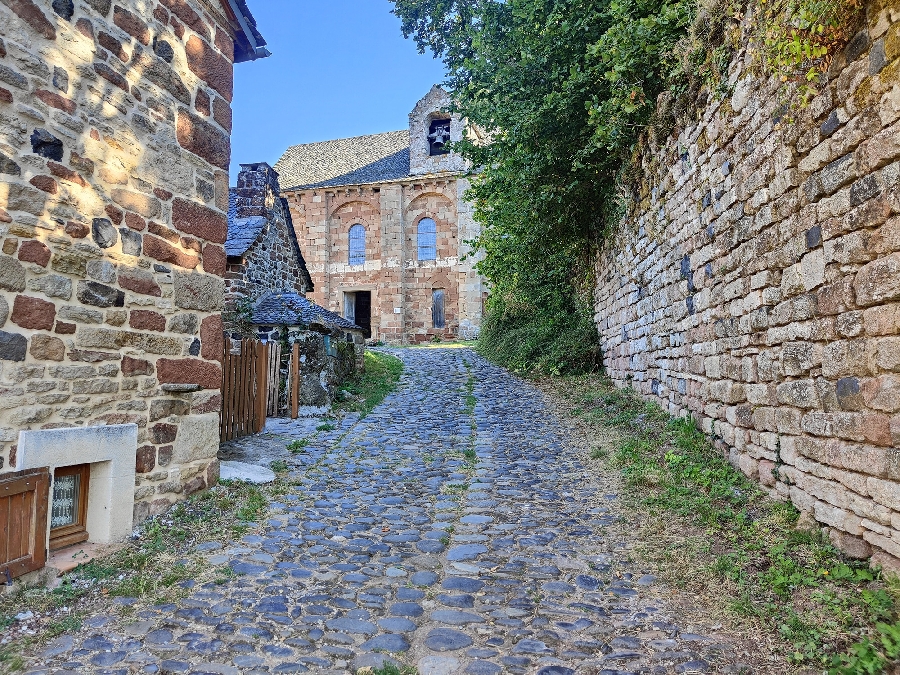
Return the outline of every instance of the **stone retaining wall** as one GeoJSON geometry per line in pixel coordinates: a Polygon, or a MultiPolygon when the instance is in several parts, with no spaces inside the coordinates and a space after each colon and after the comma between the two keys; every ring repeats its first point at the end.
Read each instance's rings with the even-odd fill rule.
{"type": "Polygon", "coordinates": [[[834,542],[852,555],[900,568],[900,136],[900,3],[882,0],[867,7],[866,26],[832,65],[827,88],[804,109],[784,109],[777,84],[757,81],[747,74],[750,60],[743,55],[732,63],[733,96],[702,111],[701,121],[645,156],[645,175],[651,176],[636,215],[627,219],[597,262],[596,317],[607,371],[620,387],[629,384],[676,415],[690,414],[740,469],[826,526],[834,542]]]}
{"type": "Polygon", "coordinates": [[[233,42],[238,35],[220,3],[197,0],[0,0],[0,413],[0,468],[14,470],[19,430],[135,422],[139,426],[135,520],[163,511],[171,502],[216,481],[222,324],[219,314],[222,305],[230,148],[233,42]]]}

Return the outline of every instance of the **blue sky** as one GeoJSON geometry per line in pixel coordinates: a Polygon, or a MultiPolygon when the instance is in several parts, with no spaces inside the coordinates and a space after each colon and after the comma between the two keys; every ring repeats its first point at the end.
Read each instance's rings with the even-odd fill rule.
{"type": "Polygon", "coordinates": [[[407,115],[431,86],[444,80],[443,65],[429,54],[419,55],[413,42],[402,37],[399,19],[390,13],[393,4],[387,0],[249,0],[248,4],[273,56],[235,66],[235,87],[231,179],[234,183],[240,163],[267,161],[273,165],[289,145],[403,129],[408,125],[407,115]]]}

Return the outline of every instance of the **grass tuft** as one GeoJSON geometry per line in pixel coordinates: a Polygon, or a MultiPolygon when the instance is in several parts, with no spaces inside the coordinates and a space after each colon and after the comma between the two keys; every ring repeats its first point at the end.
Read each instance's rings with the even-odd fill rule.
{"type": "Polygon", "coordinates": [[[836,675],[881,672],[900,656],[900,632],[897,585],[869,568],[866,563],[845,558],[819,530],[798,528],[799,512],[791,505],[775,500],[733,467],[690,420],[673,418],[660,407],[641,398],[633,389],[616,389],[609,380],[599,375],[554,379],[555,392],[567,402],[570,412],[592,438],[614,438],[606,447],[593,447],[590,455],[621,474],[628,506],[633,518],[644,521],[638,539],[648,542],[641,552],[669,582],[702,596],[714,587],[717,600],[735,624],[756,627],[778,636],[780,653],[792,664],[825,668],[836,675]]]}
{"type": "Polygon", "coordinates": [[[337,401],[334,406],[336,410],[344,412],[359,412],[361,420],[367,415],[378,405],[395,389],[403,371],[403,363],[395,357],[387,354],[368,350],[365,354],[365,367],[363,371],[352,376],[340,389],[343,393],[342,400],[337,401]]]}

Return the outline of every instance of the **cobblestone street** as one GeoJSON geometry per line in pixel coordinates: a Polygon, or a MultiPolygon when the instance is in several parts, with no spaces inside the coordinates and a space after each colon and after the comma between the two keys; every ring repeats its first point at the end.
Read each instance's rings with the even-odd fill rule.
{"type": "MultiPolygon", "coordinates": [[[[103,615],[89,618],[78,635],[58,637],[30,666],[31,675],[42,673],[347,673],[388,661],[415,667],[420,675],[520,673],[545,675],[639,673],[740,672],[732,647],[715,637],[691,633],[667,607],[657,580],[629,560],[627,530],[616,523],[617,496],[596,477],[566,438],[540,392],[465,349],[392,349],[407,366],[398,389],[368,416],[315,436],[304,453],[290,456],[295,487],[272,508],[263,531],[236,541],[200,545],[210,565],[229,566],[238,575],[223,585],[192,586],[187,599],[137,610],[127,618],[103,615]]],[[[281,457],[289,437],[268,435],[244,440],[258,451],[266,443],[281,457]]]]}

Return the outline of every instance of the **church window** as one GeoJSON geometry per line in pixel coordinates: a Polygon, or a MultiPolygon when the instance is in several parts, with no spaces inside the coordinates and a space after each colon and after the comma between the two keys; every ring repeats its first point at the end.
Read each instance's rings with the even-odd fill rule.
{"type": "Polygon", "coordinates": [[[365,229],[363,225],[359,224],[354,224],[349,231],[349,265],[361,265],[365,263],[365,229]]]}
{"type": "Polygon", "coordinates": [[[436,260],[436,224],[434,220],[430,218],[423,218],[418,224],[417,240],[418,254],[418,260],[422,261],[429,260],[436,260]]]}
{"type": "Polygon", "coordinates": [[[429,132],[428,136],[429,144],[429,155],[434,156],[448,154],[449,150],[447,146],[450,141],[450,129],[451,121],[448,119],[438,119],[431,122],[429,126],[429,132]]]}
{"type": "Polygon", "coordinates": [[[432,315],[433,328],[445,328],[446,324],[445,317],[445,293],[443,289],[434,289],[433,292],[432,315]]]}

